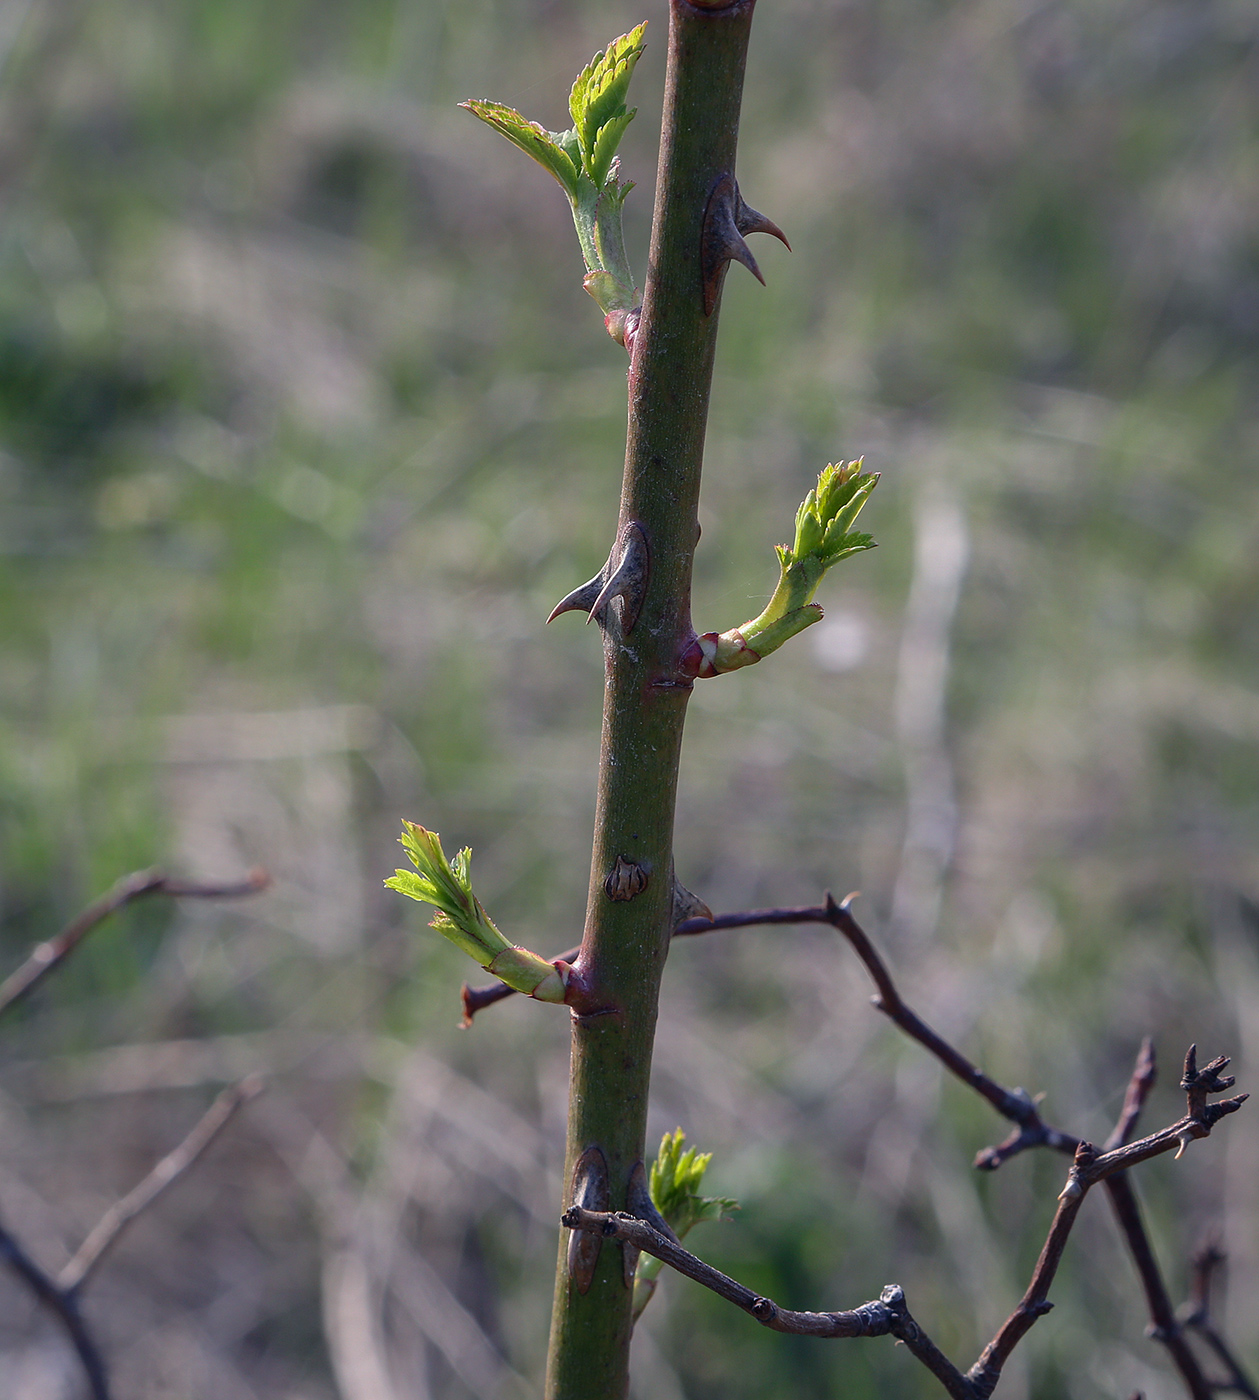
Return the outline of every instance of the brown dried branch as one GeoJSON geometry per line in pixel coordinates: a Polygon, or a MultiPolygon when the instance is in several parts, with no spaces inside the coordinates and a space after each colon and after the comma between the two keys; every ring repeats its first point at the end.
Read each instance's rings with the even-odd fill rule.
{"type": "Polygon", "coordinates": [[[838,904],[828,893],[825,909],[826,920],[844,934],[875,983],[878,993],[872,1003],[902,1030],[927,1049],[962,1082],[981,1094],[1001,1115],[1019,1126],[1017,1132],[997,1147],[982,1150],[975,1159],[975,1166],[988,1171],[1029,1146],[1047,1146],[1063,1152],[1075,1152],[1079,1140],[1052,1128],[1042,1120],[1034,1100],[1024,1091],[1011,1091],[987,1076],[935,1031],[904,1003],[881,957],[850,912],[851,894],[838,904]]]}
{"type": "Polygon", "coordinates": [[[1104,1146],[1108,1149],[1127,1143],[1135,1129],[1141,1112],[1157,1078],[1157,1061],[1152,1037],[1146,1036],[1143,1040],[1125,1094],[1124,1102],[1118,1119],[1104,1146]]]}
{"type": "Polygon", "coordinates": [[[27,995],[77,949],[84,939],[109,916],[136,899],[157,894],[178,898],[236,898],[258,893],[269,885],[269,875],[261,869],[253,869],[244,881],[222,884],[205,884],[174,879],[157,870],[136,872],[122,878],[105,894],[88,906],[55,937],[36,946],[23,964],[0,985],[0,1015],[27,995]]]}
{"type": "MultiPolygon", "coordinates": [[[[1211,1400],[1213,1389],[1190,1346],[1177,1319],[1143,1221],[1136,1193],[1127,1174],[1121,1173],[1107,1179],[1105,1185],[1116,1220],[1133,1259],[1145,1296],[1150,1319],[1149,1336],[1163,1345],[1180,1374],[1192,1400],[1211,1400]]],[[[1122,1145],[1130,1139],[1146,1100],[1155,1082],[1157,1067],[1152,1039],[1146,1037],[1143,1041],[1127,1089],[1121,1113],[1105,1145],[1107,1149],[1122,1145]]]]}
{"type": "MultiPolygon", "coordinates": [[[[959,1374],[946,1359],[940,1377],[951,1393],[989,1395],[1013,1346],[1051,1306],[1046,1296],[1085,1190],[1102,1180],[1141,1280],[1151,1318],[1151,1336],[1166,1347],[1193,1400],[1209,1400],[1215,1390],[1189,1347],[1176,1318],[1143,1223],[1135,1193],[1125,1173],[1128,1166],[1176,1147],[1178,1157],[1189,1140],[1205,1135],[1219,1118],[1241,1106],[1246,1096],[1209,1106],[1205,1095],[1231,1087],[1234,1081],[1217,1077],[1228,1062],[1224,1057],[1197,1071],[1195,1047],[1189,1050],[1182,1085],[1190,1096],[1188,1117],[1136,1144],[1128,1143],[1156,1078],[1155,1050],[1149,1036],[1143,1040],[1116,1125],[1099,1155],[1091,1145],[1044,1122],[1031,1095],[999,1085],[939,1035],[904,1002],[882,958],[850,912],[851,895],[838,904],[828,892],[825,905],[765,909],[687,920],[677,926],[674,937],[739,927],[813,923],[827,923],[844,934],[877,986],[874,1005],[1017,1127],[1007,1139],[976,1154],[975,1167],[990,1171],[1024,1150],[1042,1146],[1073,1155],[1076,1162],[1025,1297],[970,1372],[966,1391],[955,1391],[946,1376],[959,1374]]],[[[642,1244],[638,1246],[755,1314],[756,1296],[674,1245],[680,1263],[642,1244]]],[[[477,1011],[512,993],[502,986],[463,990],[466,1025],[477,1011]]],[[[1259,1400],[1221,1338],[1210,1341],[1234,1377],[1229,1386],[1259,1400]]],[[[876,1335],[871,1332],[817,1331],[814,1326],[781,1328],[823,1336],[876,1335]]],[[[780,1316],[828,1319],[826,1326],[853,1325],[828,1321],[849,1318],[857,1314],[784,1314],[780,1316]]]]}
{"type": "Polygon", "coordinates": [[[101,1354],[80,1313],[79,1302],[83,1289],[108,1250],[114,1245],[127,1226],[197,1161],[228,1124],[238,1110],[262,1091],[262,1081],[254,1075],[222,1093],[177,1147],[163,1158],[136,1187],[107,1211],[55,1280],[33,1261],[13,1235],[0,1224],[0,1256],[67,1332],[89,1384],[92,1400],[110,1400],[107,1375],[101,1354]]]}
{"type": "Polygon", "coordinates": [[[92,1400],[110,1400],[108,1381],[103,1359],[79,1311],[77,1295],[61,1288],[26,1253],[14,1237],[0,1224],[0,1256],[26,1285],[38,1300],[53,1316],[69,1337],[88,1382],[92,1400]]]}
{"type": "Polygon", "coordinates": [[[1139,1204],[1131,1182],[1125,1173],[1119,1173],[1105,1182],[1113,1211],[1131,1255],[1143,1288],[1150,1317],[1149,1336],[1164,1346],[1180,1374],[1192,1400],[1211,1400],[1213,1388],[1191,1348],[1177,1319],[1141,1216],[1139,1204]]]}
{"type": "MultiPolygon", "coordinates": [[[[893,1335],[903,1342],[956,1400],[986,1400],[993,1393],[1010,1354],[1039,1318],[1052,1309],[1048,1296],[1074,1223],[1088,1190],[1100,1182],[1118,1178],[1131,1166],[1176,1148],[1178,1157],[1188,1142],[1208,1135],[1215,1123],[1240,1107],[1246,1095],[1209,1105],[1205,1096],[1232,1087],[1232,1078],[1219,1076],[1229,1061],[1223,1056],[1198,1071],[1193,1047],[1186,1058],[1184,1079],[1189,1111],[1182,1120],[1132,1143],[1121,1143],[1102,1151],[1081,1141],[1025,1295],[965,1376],[939,1351],[909,1314],[901,1288],[889,1285],[876,1301],[847,1312],[820,1313],[785,1310],[708,1265],[646,1223],[629,1215],[571,1208],[561,1219],[564,1226],[616,1238],[657,1258],[730,1301],[773,1330],[822,1338],[893,1335]]],[[[1137,1075],[1144,1083],[1130,1093],[1118,1127],[1129,1132],[1153,1077],[1148,1055],[1138,1062],[1137,1075]]]]}
{"type": "Polygon", "coordinates": [[[582,1230],[621,1241],[657,1258],[742,1309],[770,1329],[784,1333],[834,1339],[891,1335],[904,1343],[911,1352],[934,1373],[954,1400],[974,1400],[974,1391],[910,1315],[900,1285],[885,1286],[877,1301],[867,1302],[850,1311],[822,1313],[792,1311],[781,1307],[712,1267],[641,1219],[621,1212],[594,1212],[575,1206],[565,1212],[561,1223],[569,1229],[582,1230]]]}
{"type": "MultiPolygon", "coordinates": [[[[1240,1109],[1248,1094],[1209,1104],[1205,1095],[1232,1087],[1234,1078],[1219,1076],[1230,1060],[1221,1056],[1198,1071],[1196,1064],[1196,1047],[1191,1046],[1186,1056],[1182,1087],[1186,1090],[1188,1113],[1179,1121],[1144,1138],[1100,1151],[1085,1141],[1079,1144],[1048,1236],[1023,1299],[967,1374],[981,1400],[990,1395],[1012,1350],[1040,1316],[1052,1307],[1047,1296],[1080,1205],[1091,1186],[1118,1176],[1136,1164],[1175,1149],[1178,1158],[1190,1141],[1207,1136],[1218,1120],[1240,1109]]],[[[1121,1114],[1120,1127],[1128,1119],[1121,1114]]]]}
{"type": "Polygon", "coordinates": [[[223,1092],[177,1147],[160,1160],[132,1190],[108,1209],[58,1276],[57,1287],[66,1295],[73,1295],[84,1286],[107,1252],[131,1223],[197,1161],[226,1127],[235,1114],[263,1090],[261,1077],[251,1076],[223,1092]]]}
{"type": "Polygon", "coordinates": [[[1210,1241],[1194,1254],[1189,1308],[1180,1325],[1197,1333],[1225,1367],[1227,1380],[1215,1382],[1212,1387],[1214,1391],[1232,1391],[1253,1400],[1259,1400],[1259,1391],[1213,1322],[1210,1305],[1211,1287],[1215,1272],[1225,1263],[1226,1255],[1217,1241],[1210,1241]]]}

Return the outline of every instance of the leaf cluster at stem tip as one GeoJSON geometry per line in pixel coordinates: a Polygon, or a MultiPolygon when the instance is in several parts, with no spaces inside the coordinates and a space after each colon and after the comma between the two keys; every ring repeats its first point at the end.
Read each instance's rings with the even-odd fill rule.
{"type": "Polygon", "coordinates": [[[687,658],[700,678],[729,673],[759,661],[824,616],[821,607],[812,600],[826,571],[840,560],[876,547],[872,536],[851,529],[877,482],[880,474],[862,472],[863,458],[852,462],[827,465],[797,511],[793,545],[775,545],[780,567],[779,581],[762,614],[739,627],[722,633],[710,632],[695,638],[687,658]]]}
{"type": "Polygon", "coordinates": [[[397,870],[385,885],[413,899],[433,905],[437,912],[430,924],[484,966],[497,954],[512,946],[489,917],[472,891],[470,880],[471,849],[464,847],[450,861],[445,857],[439,834],[405,820],[400,841],[414,866],[415,871],[397,870]]]}
{"type": "Polygon", "coordinates": [[[458,104],[499,132],[549,172],[560,183],[569,199],[587,274],[584,285],[603,310],[610,335],[627,345],[625,315],[637,309],[638,295],[625,252],[622,225],[623,202],[634,184],[620,181],[616,151],[636,111],[625,105],[630,79],[644,48],[645,21],[594,56],[574,81],[568,104],[574,126],[564,132],[552,132],[502,103],[476,98],[458,104]]]}
{"type": "Polygon", "coordinates": [[[625,101],[632,72],[645,47],[643,38],[646,27],[645,21],[594,56],[574,81],[568,105],[575,126],[563,132],[551,132],[504,104],[474,98],[458,104],[492,126],[551,173],[574,201],[578,200],[582,174],[601,191],[610,193],[621,203],[632,185],[619,186],[614,177],[608,191],[612,162],[621,139],[637,109],[627,109],[625,101]]]}
{"type": "Polygon", "coordinates": [[[662,1139],[659,1152],[650,1169],[649,1190],[656,1208],[680,1239],[694,1226],[705,1221],[727,1218],[731,1211],[738,1209],[738,1202],[732,1199],[703,1197],[698,1194],[713,1154],[701,1154],[693,1147],[683,1150],[686,1134],[679,1128],[672,1134],[666,1133],[662,1139]]]}
{"type": "Polygon", "coordinates": [[[808,558],[816,560],[824,570],[846,557],[876,547],[872,536],[852,531],[852,527],[879,478],[878,473],[864,473],[862,469],[864,458],[852,462],[827,465],[819,475],[816,487],[810,491],[797,511],[794,542],[791,548],[777,546],[777,552],[784,568],[808,558]]]}

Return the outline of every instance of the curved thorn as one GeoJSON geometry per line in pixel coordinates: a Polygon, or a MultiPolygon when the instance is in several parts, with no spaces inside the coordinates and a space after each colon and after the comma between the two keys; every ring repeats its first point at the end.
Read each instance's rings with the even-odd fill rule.
{"type": "Polygon", "coordinates": [[[719,177],[712,190],[705,213],[701,242],[701,266],[705,313],[711,315],[717,301],[725,265],[731,261],[738,261],[764,284],[764,279],[743,234],[758,232],[772,234],[791,249],[785,236],[772,220],[744,203],[733,174],[726,173],[719,177]]]}
{"type": "Polygon", "coordinates": [[[763,233],[775,237],[791,252],[791,246],[782,230],[768,217],[747,205],[739,194],[735,220],[736,227],[740,234],[763,233]]]}
{"type": "Polygon", "coordinates": [[[705,901],[681,884],[674,873],[673,884],[672,919],[674,928],[686,920],[693,918],[702,918],[712,922],[714,916],[712,910],[705,901]]]}
{"type": "Polygon", "coordinates": [[[646,539],[641,527],[635,522],[631,522],[622,533],[623,546],[620,560],[590,607],[588,621],[596,616],[611,599],[618,597],[622,599],[621,622],[622,632],[627,635],[631,632],[640,611],[647,578],[648,558],[646,539]]]}
{"type": "Polygon", "coordinates": [[[603,585],[605,571],[603,569],[590,580],[568,594],[555,606],[546,620],[548,624],[557,617],[565,612],[577,610],[589,613],[599,595],[603,585]]]}
{"type": "Polygon", "coordinates": [[[753,254],[741,234],[736,229],[734,235],[726,245],[726,251],[727,260],[738,261],[743,265],[765,286],[765,281],[753,254]]]}

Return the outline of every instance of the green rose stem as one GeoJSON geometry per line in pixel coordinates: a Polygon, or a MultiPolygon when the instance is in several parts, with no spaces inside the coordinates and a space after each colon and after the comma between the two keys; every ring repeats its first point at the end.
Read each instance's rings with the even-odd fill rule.
{"type": "MultiPolygon", "coordinates": [[[[637,526],[646,542],[650,568],[631,636],[623,636],[616,606],[604,612],[605,697],[592,870],[583,942],[576,966],[606,1013],[573,1018],[565,1205],[572,1203],[574,1170],[591,1148],[605,1163],[609,1209],[625,1209],[632,1172],[644,1162],[647,1103],[659,986],[673,925],[672,847],[676,784],[686,706],[693,683],[681,660],[695,638],[690,620],[690,592],[702,458],[718,316],[705,314],[705,215],[715,186],[734,171],[739,109],[754,0],[707,6],[671,0],[665,103],[647,284],[630,366],[629,426],[618,539],[637,526]]],[[[618,1400],[627,1393],[633,1293],[619,1242],[603,1243],[590,1279],[573,1274],[565,1238],[560,1248],[545,1394],[549,1400],[618,1400]]]]}
{"type": "MultiPolygon", "coordinates": [[[[754,662],[822,615],[812,597],[827,567],[874,542],[850,529],[876,479],[854,464],[827,467],[797,515],[795,543],[779,548],[780,582],[763,615],[731,633],[695,635],[689,611],[698,498],[721,287],[730,260],[761,276],[744,236],[758,231],[786,240],[776,225],[744,202],[734,176],[739,110],[754,0],[671,0],[666,92],[647,285],[640,306],[622,235],[622,206],[631,186],[620,179],[616,149],[635,112],[625,105],[630,78],[643,49],[644,25],[615,40],[579,74],[568,100],[573,128],[554,133],[500,103],[480,99],[461,104],[548,170],[568,196],[586,270],[584,285],[603,310],[608,331],[630,352],[628,440],[616,542],[602,573],[564,598],[551,615],[583,610],[602,625],[605,658],[605,701],[592,869],[583,941],[574,961],[549,963],[508,943],[470,892],[467,851],[448,863],[434,834],[410,825],[402,837],[418,873],[398,872],[393,887],[439,907],[434,925],[514,990],[571,1006],[573,1017],[565,1207],[653,1213],[644,1164],[647,1101],[660,979],[675,921],[685,916],[673,872],[672,842],[677,777],[686,705],[695,680],[754,662]]],[[[561,1239],[546,1382],[547,1400],[621,1400],[627,1392],[637,1250],[579,1230],[561,1239]]],[[[681,1153],[680,1135],[662,1146],[662,1160],[686,1227],[727,1205],[694,1195],[707,1160],[681,1153]]],[[[637,1298],[639,1311],[654,1283],[650,1265],[637,1298]]]]}

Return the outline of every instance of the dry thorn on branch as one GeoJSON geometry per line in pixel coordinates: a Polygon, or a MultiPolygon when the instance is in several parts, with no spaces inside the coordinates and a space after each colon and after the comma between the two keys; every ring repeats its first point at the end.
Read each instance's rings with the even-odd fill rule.
{"type": "Polygon", "coordinates": [[[36,946],[23,964],[0,985],[0,1015],[27,995],[74,952],[86,937],[109,916],[136,899],[157,894],[175,898],[236,898],[256,894],[267,887],[271,879],[263,869],[256,868],[242,881],[223,884],[207,884],[174,879],[157,870],[136,872],[122,878],[105,894],[89,905],[53,938],[36,946]]]}

